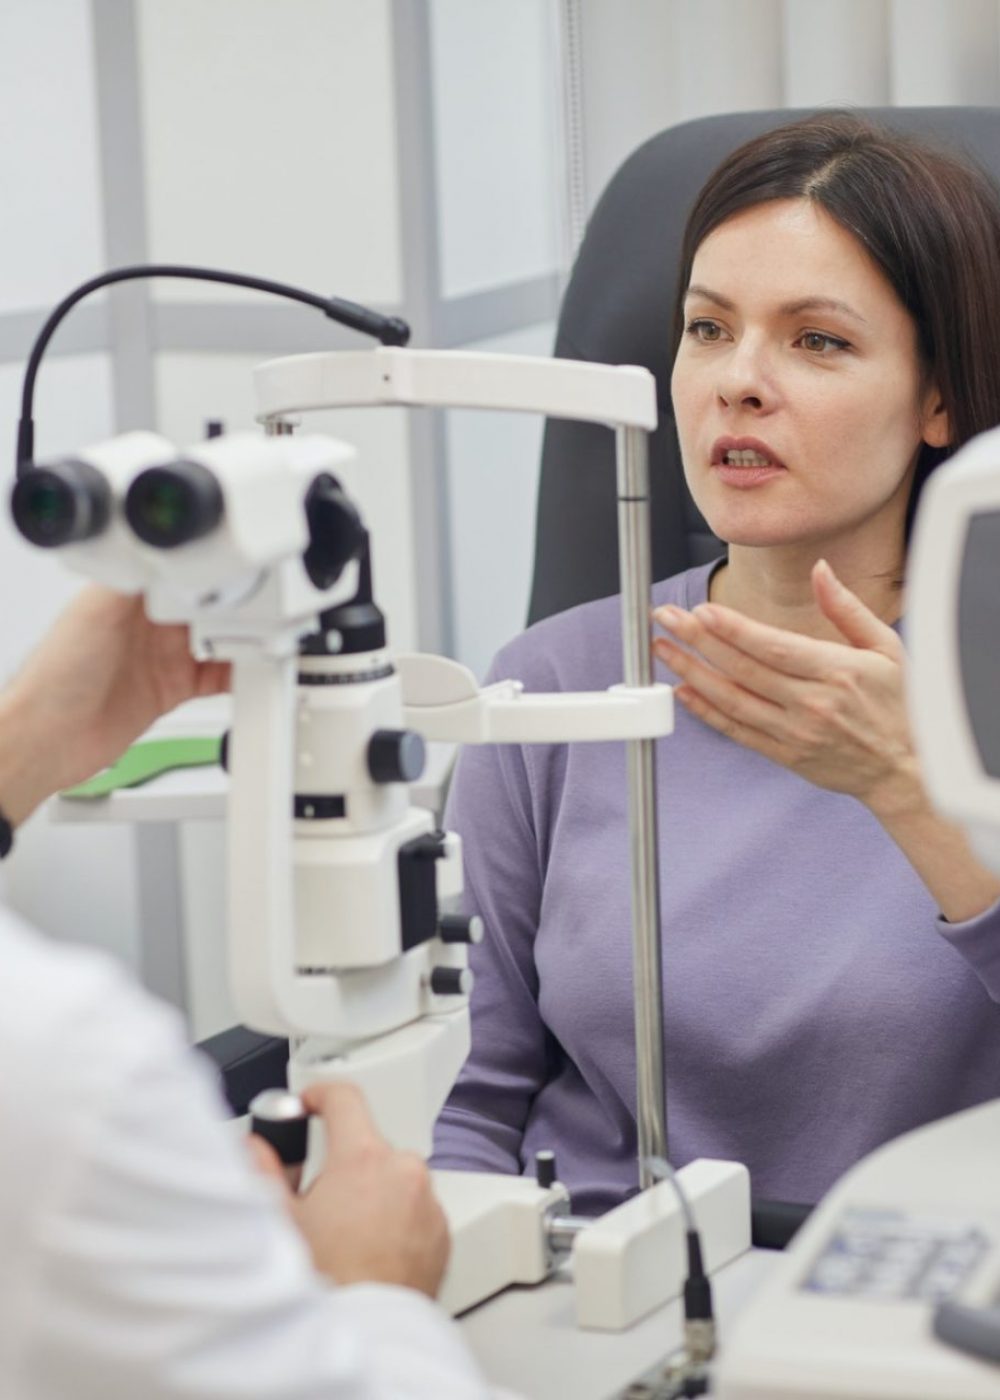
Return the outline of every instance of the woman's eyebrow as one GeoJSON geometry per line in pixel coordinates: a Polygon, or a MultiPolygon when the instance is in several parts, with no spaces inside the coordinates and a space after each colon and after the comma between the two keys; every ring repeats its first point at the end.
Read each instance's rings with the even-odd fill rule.
{"type": "Polygon", "coordinates": [[[731,300],[716,292],[704,286],[697,284],[690,284],[685,293],[685,300],[693,296],[699,296],[712,302],[727,310],[733,310],[736,306],[731,300]]]}
{"type": "MultiPolygon", "coordinates": [[[[841,312],[867,326],[867,319],[847,303],[835,298],[820,296],[807,296],[781,305],[778,309],[781,315],[794,316],[810,310],[824,310],[841,312]]],[[[685,299],[694,296],[701,297],[729,311],[736,310],[736,305],[732,300],[717,292],[701,284],[690,284],[685,294],[685,299]]]]}
{"type": "Polygon", "coordinates": [[[857,311],[847,303],[834,298],[818,296],[812,296],[783,304],[780,309],[781,313],[787,315],[797,315],[810,310],[830,310],[840,312],[849,316],[867,326],[867,320],[857,311]]]}

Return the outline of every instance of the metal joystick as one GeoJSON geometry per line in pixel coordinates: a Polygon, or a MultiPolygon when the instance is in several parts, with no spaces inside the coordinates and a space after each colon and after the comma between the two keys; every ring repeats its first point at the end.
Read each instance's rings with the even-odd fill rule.
{"type": "MultiPolygon", "coordinates": [[[[576,1216],[571,1213],[570,1202],[566,1199],[557,1199],[548,1206],[544,1218],[544,1229],[548,1266],[551,1271],[571,1256],[577,1237],[591,1222],[589,1218],[576,1216]]],[[[535,1171],[536,1183],[541,1190],[549,1190],[558,1183],[555,1153],[549,1149],[542,1149],[535,1153],[535,1171]]]]}
{"type": "Polygon", "coordinates": [[[438,920],[438,935],[445,944],[480,944],[484,936],[484,924],[482,918],[477,915],[444,914],[438,920]]]}
{"type": "Polygon", "coordinates": [[[269,1143],[285,1166],[300,1166],[306,1159],[309,1115],[299,1096],[287,1090],[274,1088],[259,1092],[250,1103],[251,1131],[269,1143]]]}

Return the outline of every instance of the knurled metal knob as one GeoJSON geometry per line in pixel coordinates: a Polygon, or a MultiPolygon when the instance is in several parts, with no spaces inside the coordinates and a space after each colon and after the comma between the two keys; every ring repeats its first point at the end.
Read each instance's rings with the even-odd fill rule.
{"type": "Polygon", "coordinates": [[[442,941],[449,944],[477,944],[482,941],[484,934],[484,924],[482,918],[477,915],[444,914],[438,920],[438,934],[442,941]]]}
{"type": "Polygon", "coordinates": [[[473,975],[468,968],[444,967],[437,967],[432,970],[430,977],[430,988],[436,995],[447,996],[466,996],[471,993],[473,982],[473,975]]]}
{"type": "Polygon", "coordinates": [[[308,1122],[309,1114],[299,1096],[285,1089],[267,1089],[256,1095],[249,1105],[252,1132],[270,1143],[285,1166],[294,1166],[303,1163],[307,1154],[308,1122]]]}
{"type": "Polygon", "coordinates": [[[557,1174],[555,1154],[551,1149],[545,1149],[535,1152],[535,1173],[537,1185],[544,1189],[551,1188],[557,1180],[557,1174]]]}

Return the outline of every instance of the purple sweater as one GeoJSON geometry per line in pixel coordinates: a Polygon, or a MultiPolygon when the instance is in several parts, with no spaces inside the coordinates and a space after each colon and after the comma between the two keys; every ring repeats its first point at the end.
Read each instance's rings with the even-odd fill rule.
{"type": "MultiPolygon", "coordinates": [[[[813,1203],[853,1161],[889,1138],[934,1118],[1000,1095],[1000,907],[963,924],[946,924],[906,859],[867,810],[852,797],[829,793],[716,733],[678,706],[675,734],[660,742],[658,756],[666,1064],[669,1149],[676,1166],[703,1155],[746,1162],[756,1197],[813,1203]]],[[[576,1209],[589,1214],[609,1208],[634,1187],[637,1179],[626,766],[623,743],[469,747],[461,755],[447,820],[464,838],[467,905],[485,917],[487,939],[473,951],[473,1050],[437,1125],[435,1166],[515,1173],[530,1170],[535,1150],[551,1146],[576,1209]]],[[[602,689],[621,679],[619,602],[616,597],[577,608],[535,626],[499,653],[491,676],[520,678],[528,690],[602,689]]],[[[657,584],[654,599],[690,607],[705,600],[710,565],[657,584]]]]}

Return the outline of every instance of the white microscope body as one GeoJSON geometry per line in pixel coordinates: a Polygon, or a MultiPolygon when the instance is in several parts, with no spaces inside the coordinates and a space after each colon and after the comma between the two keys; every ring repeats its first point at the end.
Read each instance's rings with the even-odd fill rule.
{"type": "MultiPolygon", "coordinates": [[[[653,378],[644,370],[502,356],[392,349],[275,360],[257,372],[258,403],[268,432],[211,439],[183,451],[151,433],[128,434],[48,469],[31,468],[15,491],[15,518],[35,544],[57,545],[69,566],[124,592],[143,592],[152,619],[190,624],[195,652],[232,662],[233,722],[228,749],[228,935],[230,974],[237,1010],[251,1028],[291,1038],[290,1089],[324,1078],[347,1078],[363,1087],[380,1126],[393,1143],[428,1155],[434,1123],[469,1048],[467,945],[482,929],[447,906],[461,891],[461,843],[409,802],[408,787],[422,767],[422,736],[464,742],[563,742],[592,739],[652,740],[672,731],[672,692],[647,678],[599,694],[525,695],[514,681],[481,690],[468,670],[440,657],[391,657],[372,595],[367,533],[335,478],[354,450],[321,436],[291,434],[288,414],[347,404],[455,405],[535,411],[615,425],[621,451],[657,422],[653,378]]],[[[512,1283],[538,1282],[572,1251],[581,1326],[623,1328],[680,1290],[684,1269],[682,1216],[668,1182],[651,1187],[595,1223],[568,1221],[568,1192],[556,1181],[445,1172],[435,1178],[453,1228],[454,1249],[442,1301],[457,1312],[512,1283]]],[[[733,1163],[695,1162],[680,1172],[701,1230],[709,1270],[749,1248],[749,1182],[745,1168],[733,1163]]],[[[641,580],[632,600],[638,650],[647,652],[648,585],[641,580]]],[[[656,872],[640,900],[658,949],[656,872]]],[[[638,496],[625,496],[626,530],[634,533],[638,496]]]]}

